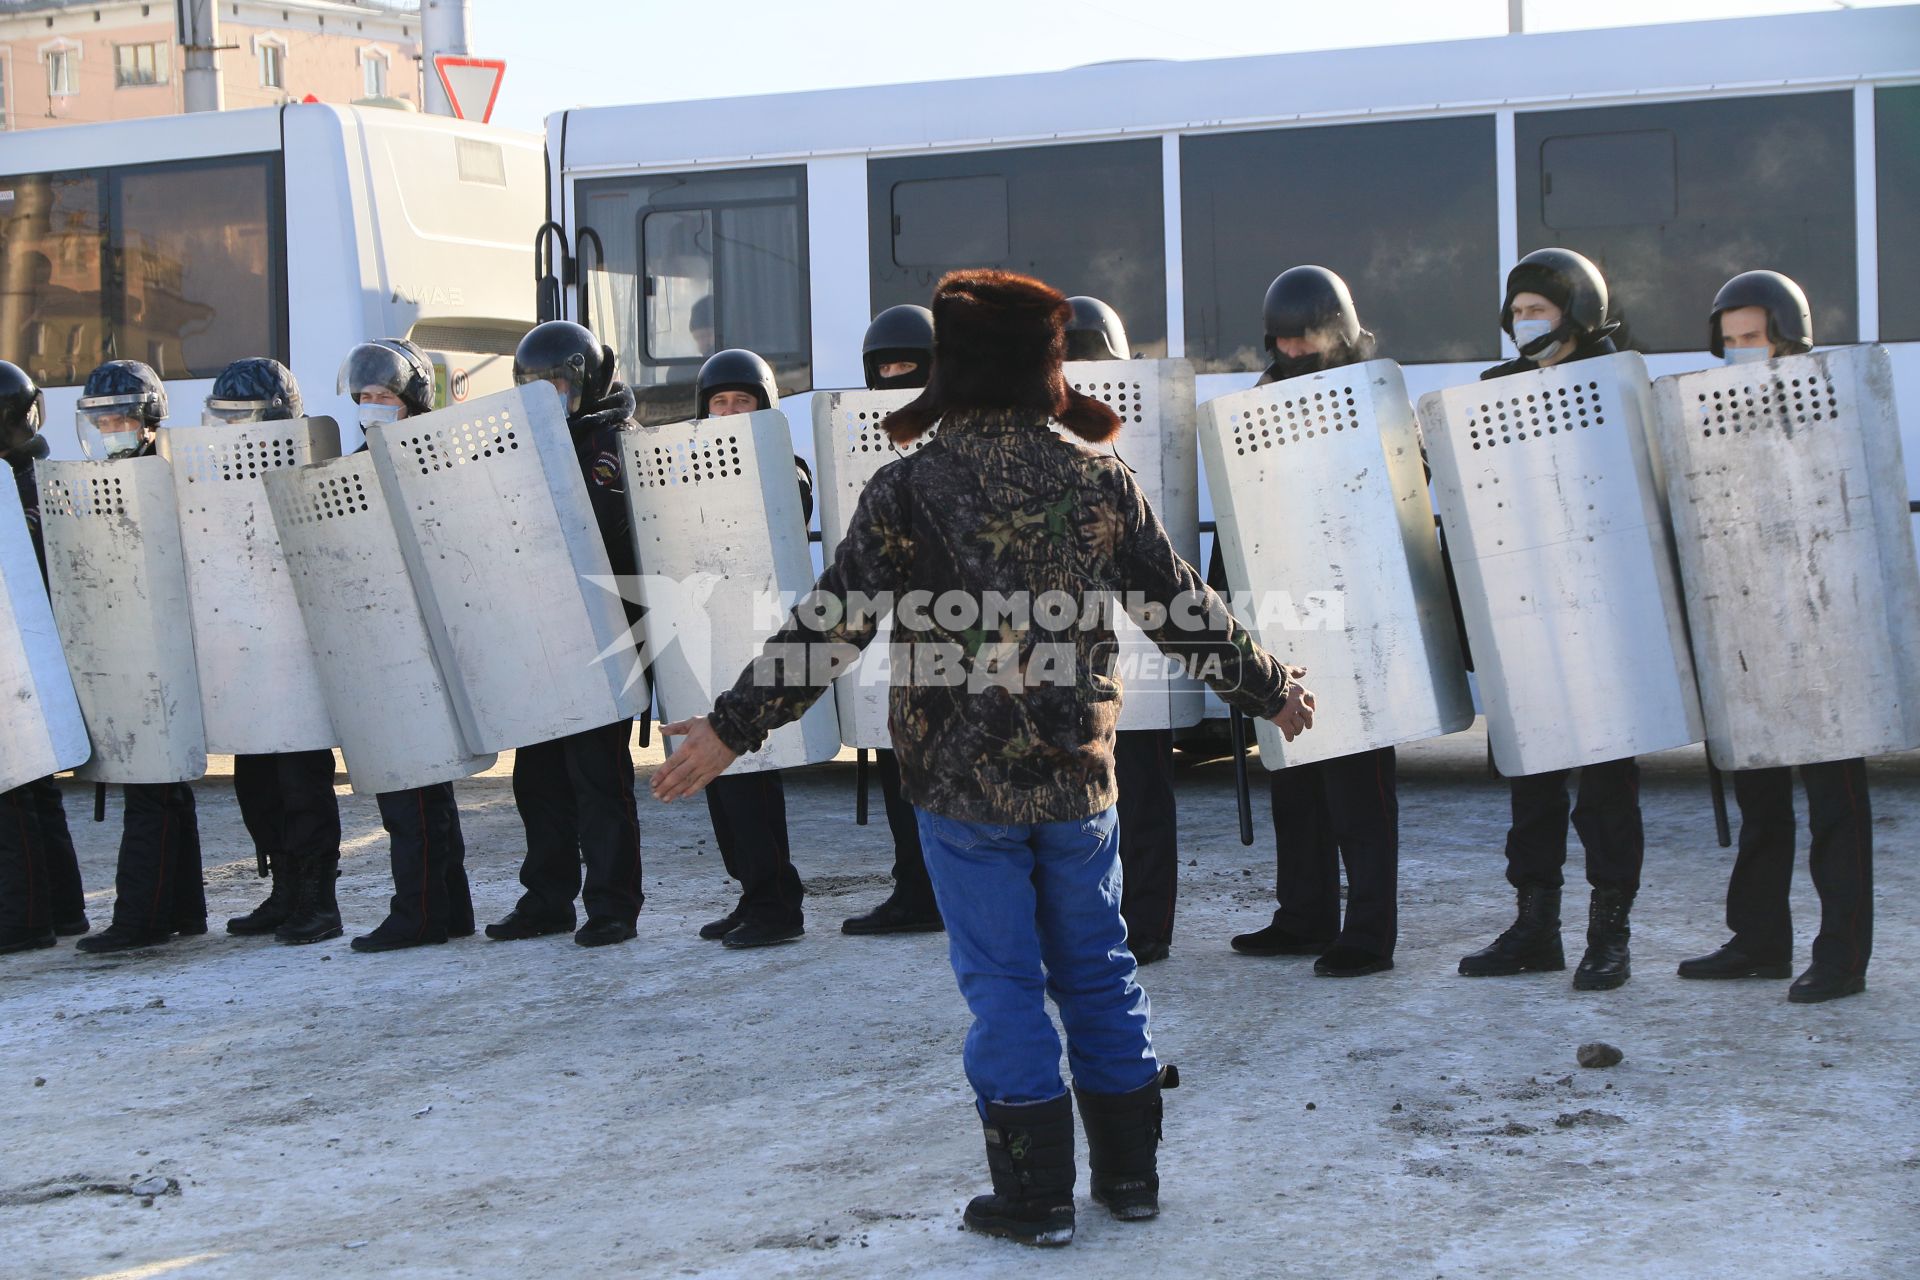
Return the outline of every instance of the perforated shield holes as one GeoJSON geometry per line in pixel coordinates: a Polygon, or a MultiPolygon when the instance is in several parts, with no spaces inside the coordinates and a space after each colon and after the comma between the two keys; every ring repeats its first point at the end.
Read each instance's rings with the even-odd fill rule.
{"type": "Polygon", "coordinates": [[[1354,385],[1343,385],[1315,390],[1267,404],[1261,404],[1235,414],[1230,425],[1230,442],[1239,456],[1258,450],[1312,442],[1313,438],[1360,427],[1362,419],[1354,385]]]}
{"type": "Polygon", "coordinates": [[[1703,388],[1695,393],[1695,422],[1703,439],[1771,428],[1787,430],[1835,421],[1841,406],[1834,380],[1824,368],[1800,368],[1801,361],[1794,361],[1791,374],[1773,373],[1763,378],[1743,379],[1738,386],[1703,388]]]}
{"type": "Polygon", "coordinates": [[[511,407],[499,406],[495,412],[488,412],[432,430],[400,434],[401,447],[410,453],[422,475],[518,450],[520,446],[518,429],[511,407]]]}
{"type": "Polygon", "coordinates": [[[1474,450],[1514,444],[1604,426],[1607,420],[1600,382],[1576,380],[1572,383],[1483,399],[1466,417],[1467,436],[1474,450]]]}
{"type": "Polygon", "coordinates": [[[673,440],[637,451],[634,482],[645,487],[658,487],[715,482],[745,475],[741,463],[739,438],[733,435],[673,440]]]}
{"type": "Polygon", "coordinates": [[[120,518],[128,516],[129,508],[122,478],[117,475],[75,475],[65,478],[48,477],[42,467],[41,500],[41,520],[62,517],[75,519],[120,518]]]}

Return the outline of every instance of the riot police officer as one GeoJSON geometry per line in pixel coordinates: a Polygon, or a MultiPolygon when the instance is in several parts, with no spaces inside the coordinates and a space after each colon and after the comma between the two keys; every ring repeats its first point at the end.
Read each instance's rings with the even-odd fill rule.
{"type": "MultiPolygon", "coordinates": [[[[843,933],[858,935],[896,934],[941,931],[944,927],[928,876],[913,808],[902,794],[897,758],[893,751],[884,747],[874,750],[885,810],[894,845],[893,892],[870,912],[843,921],[843,933]]],[[[927,308],[903,303],[886,309],[876,316],[864,335],[862,355],[866,384],[870,390],[918,389],[926,386],[932,359],[933,336],[932,315],[927,308]]]]}
{"type": "MultiPolygon", "coordinates": [[[[1560,929],[1560,905],[1570,817],[1586,851],[1587,877],[1592,887],[1586,949],[1572,981],[1576,990],[1608,990],[1622,985],[1630,977],[1629,912],[1639,887],[1644,848],[1637,762],[1630,758],[1582,766],[1577,799],[1569,815],[1568,769],[1510,779],[1512,824],[1506,841],[1507,876],[1517,893],[1517,919],[1492,944],[1461,959],[1458,972],[1466,976],[1504,976],[1529,971],[1557,971],[1565,968],[1560,929]]],[[[1545,248],[1526,255],[1509,273],[1499,322],[1518,348],[1518,357],[1481,373],[1485,380],[1615,353],[1616,323],[1610,316],[1607,284],[1598,268],[1581,254],[1562,248],[1545,248]]]]}
{"type": "MultiPolygon", "coordinates": [[[[208,930],[195,799],[189,783],[123,784],[123,833],[118,852],[113,913],[107,929],[80,939],[75,948],[90,953],[112,953],[169,942],[173,936],[202,935],[208,930]]],[[[103,364],[90,373],[76,406],[76,429],[82,451],[91,460],[117,460],[151,455],[169,404],[164,384],[151,368],[137,361],[115,360],[103,364]]]]}
{"type": "MultiPolygon", "coordinates": [[[[387,918],[371,932],[353,939],[350,946],[358,952],[381,952],[437,943],[474,934],[475,924],[469,883],[464,864],[465,848],[453,785],[450,781],[376,795],[376,802],[389,840],[394,889],[387,918]]],[[[423,350],[407,339],[385,339],[358,344],[349,353],[340,370],[335,389],[353,401],[362,431],[433,410],[434,384],[432,365],[423,350]]]]}
{"type": "MultiPolygon", "coordinates": [[[[588,918],[573,936],[577,944],[591,948],[632,940],[643,901],[642,861],[631,752],[632,721],[630,716],[552,741],[521,747],[514,756],[513,789],[529,845],[520,876],[525,891],[510,914],[485,929],[494,940],[515,940],[574,930],[574,897],[579,896],[588,918]]],[[[582,325],[558,320],[539,324],[522,339],[515,353],[515,383],[547,381],[561,394],[575,450],[613,574],[629,580],[638,573],[621,475],[619,435],[631,427],[635,404],[633,391],[615,378],[615,354],[582,325]]],[[[627,604],[630,622],[638,616],[633,604],[627,604]]]]}
{"type": "MultiPolygon", "coordinates": [[[[1177,893],[1178,844],[1176,800],[1173,777],[1173,731],[1169,728],[1117,730],[1114,745],[1120,860],[1123,870],[1122,913],[1127,925],[1129,948],[1140,965],[1155,963],[1169,955],[1177,893]]],[[[1110,305],[1097,298],[1083,295],[1067,298],[1072,313],[1065,330],[1067,362],[1126,360],[1132,354],[1121,317],[1110,305]]]]}
{"type": "MultiPolygon", "coordinates": [[[[783,781],[779,770],[717,777],[705,791],[711,822],[727,873],[741,884],[741,896],[732,912],[699,928],[699,936],[735,949],[777,944],[804,936],[803,884],[791,861],[783,781]]],[[[738,348],[718,351],[703,363],[696,379],[696,414],[701,417],[721,417],[778,407],[778,394],[773,370],[759,354],[738,348]]],[[[803,460],[794,458],[805,520],[811,520],[813,479],[803,460]]]]}
{"type": "MultiPolygon", "coordinates": [[[[1810,967],[1789,987],[1789,1001],[1812,1004],[1863,992],[1872,939],[1872,817],[1865,760],[1854,758],[1799,766],[1810,827],[1810,870],[1822,907],[1810,967]]],[[[1677,974],[1688,979],[1786,978],[1791,974],[1792,926],[1789,899],[1797,836],[1791,767],[1736,770],[1732,775],[1740,819],[1738,853],[1728,886],[1726,920],[1734,936],[1716,951],[1680,962],[1677,974]]],[[[1709,322],[1709,349],[1729,364],[1803,354],[1814,347],[1809,300],[1795,281],[1775,271],[1757,270],[1734,276],[1714,297],[1709,322]]]]}
{"type": "MultiPolygon", "coordinates": [[[[77,858],[65,816],[61,790],[51,777],[31,781],[0,794],[0,955],[55,945],[57,936],[79,936],[89,931],[77,858]]],[[[28,374],[16,366],[0,360],[0,456],[10,466],[44,581],[46,567],[38,520],[39,505],[33,464],[50,451],[40,431],[44,421],[44,395],[28,374]]]]}
{"type": "MultiPolygon", "coordinates": [[[[272,877],[269,897],[248,914],[227,920],[228,933],[238,936],[271,935],[284,944],[307,944],[339,937],[344,931],[336,896],[342,827],[334,784],[334,755],[331,747],[289,752],[234,755],[234,792],[244,823],[272,877]]],[[[292,372],[274,359],[256,356],[231,363],[216,379],[206,401],[204,419],[210,425],[292,420],[304,416],[303,396],[292,372]]]]}
{"type": "MultiPolygon", "coordinates": [[[[1321,976],[1354,977],[1392,969],[1397,934],[1397,756],[1390,746],[1325,761],[1294,765],[1268,773],[1276,852],[1276,908],[1269,926],[1231,939],[1234,951],[1257,956],[1316,955],[1315,972],[1321,976]],[[1348,884],[1345,922],[1341,921],[1340,868],[1344,860],[1348,884]]],[[[1375,359],[1376,339],[1362,326],[1347,284],[1339,275],[1321,266],[1303,265],[1288,269],[1272,281],[1264,299],[1264,345],[1271,359],[1257,386],[1375,359]]]]}

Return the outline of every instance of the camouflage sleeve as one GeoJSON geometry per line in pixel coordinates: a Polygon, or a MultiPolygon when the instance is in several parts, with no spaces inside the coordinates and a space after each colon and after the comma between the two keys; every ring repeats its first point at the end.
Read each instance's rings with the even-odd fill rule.
{"type": "Polygon", "coordinates": [[[905,498],[909,475],[903,461],[882,469],[866,486],[833,561],[731,688],[716,699],[709,724],[728,747],[741,755],[758,749],[770,731],[799,718],[829,687],[834,677],[849,666],[873,638],[893,596],[904,590],[911,556],[911,534],[905,498]]]}
{"type": "Polygon", "coordinates": [[[1129,475],[1119,471],[1116,499],[1121,505],[1125,526],[1117,557],[1128,615],[1163,651],[1187,661],[1189,669],[1229,705],[1249,715],[1267,718],[1279,713],[1288,696],[1289,680],[1282,665],[1254,641],[1195,567],[1177,553],[1143,493],[1129,475]]]}

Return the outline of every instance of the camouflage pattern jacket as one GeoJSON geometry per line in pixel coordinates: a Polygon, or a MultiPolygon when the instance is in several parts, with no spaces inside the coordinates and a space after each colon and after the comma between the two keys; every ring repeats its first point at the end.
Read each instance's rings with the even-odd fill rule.
{"type": "Polygon", "coordinates": [[[802,658],[836,650],[840,667],[871,640],[888,601],[895,601],[889,724],[907,797],[922,809],[960,821],[1018,824],[1081,820],[1110,807],[1117,797],[1111,748],[1121,700],[1109,603],[1118,592],[1143,630],[1233,705],[1255,716],[1277,715],[1288,693],[1286,672],[1234,620],[1192,566],[1179,557],[1124,463],[1114,456],[1052,434],[1043,413],[1018,411],[951,413],[923,448],[882,468],[866,487],[834,562],[734,686],[716,700],[710,725],[730,749],[757,750],[769,731],[800,716],[831,684],[831,664],[802,658]],[[1041,607],[1049,591],[1071,603],[1071,618],[1041,607]],[[1000,601],[1032,601],[1025,618],[1000,601]]]}

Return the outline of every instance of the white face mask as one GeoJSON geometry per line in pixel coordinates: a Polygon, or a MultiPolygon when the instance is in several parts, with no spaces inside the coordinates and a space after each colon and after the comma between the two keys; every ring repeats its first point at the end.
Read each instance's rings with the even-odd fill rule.
{"type": "Polygon", "coordinates": [[[1537,363],[1550,359],[1559,351],[1562,344],[1557,342],[1540,351],[1528,354],[1527,349],[1529,345],[1544,338],[1554,330],[1556,324],[1545,319],[1516,319],[1513,323],[1513,340],[1523,356],[1537,363]]]}
{"type": "Polygon", "coordinates": [[[102,438],[107,459],[120,454],[136,452],[144,446],[143,433],[137,430],[130,432],[103,433],[102,438]]]}
{"type": "Polygon", "coordinates": [[[1770,349],[1762,347],[1730,347],[1723,347],[1723,363],[1729,366],[1764,362],[1772,358],[1770,349]]]}
{"type": "Polygon", "coordinates": [[[366,402],[356,406],[358,423],[364,429],[384,425],[397,421],[400,417],[400,410],[398,406],[366,402]]]}

